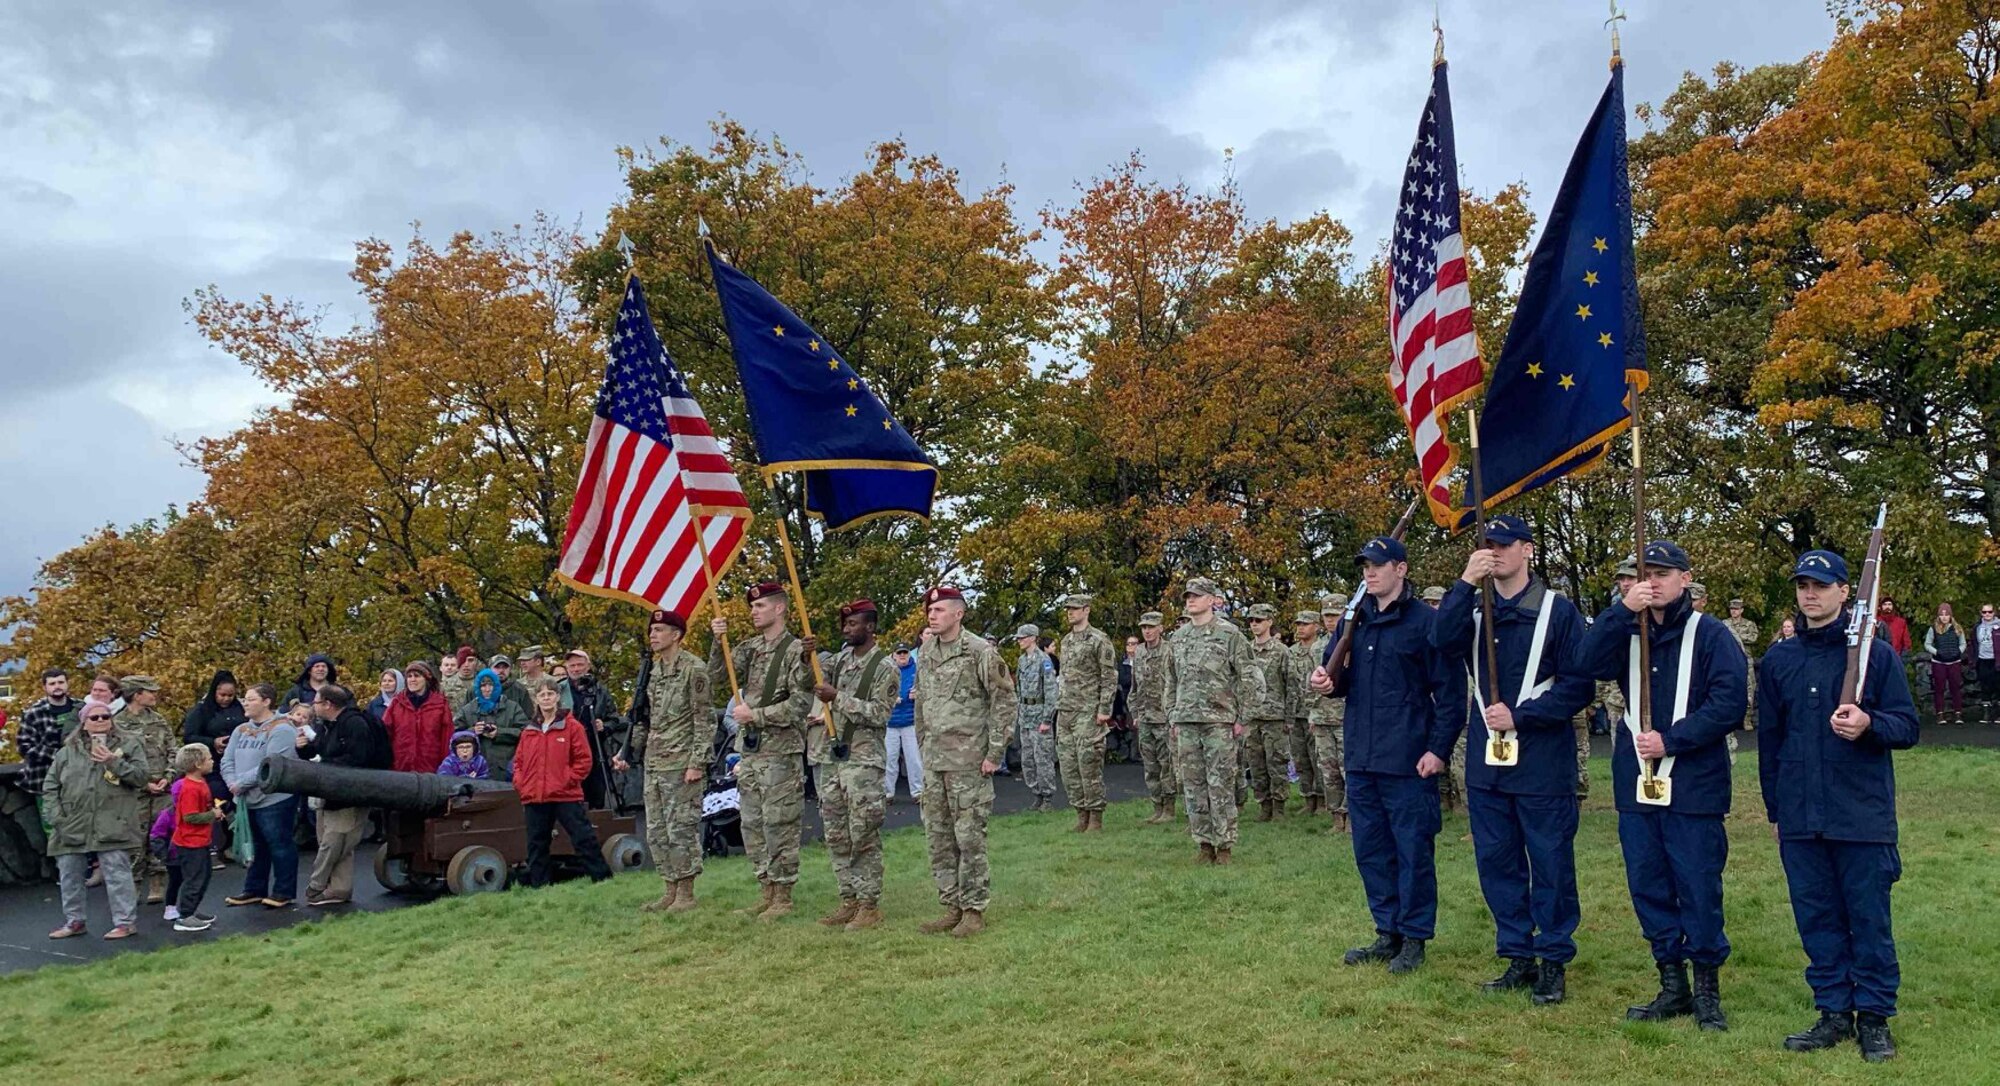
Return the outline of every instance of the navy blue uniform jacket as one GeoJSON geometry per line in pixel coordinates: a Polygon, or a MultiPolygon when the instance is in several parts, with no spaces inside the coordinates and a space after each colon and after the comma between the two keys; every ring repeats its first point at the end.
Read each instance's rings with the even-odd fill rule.
{"type": "MultiPolygon", "coordinates": [[[[1729,813],[1731,801],[1731,773],[1726,736],[1740,727],[1747,710],[1748,658],[1732,632],[1719,620],[1693,611],[1690,597],[1683,592],[1658,623],[1649,621],[1652,723],[1663,735],[1666,754],[1674,756],[1671,809],[1638,803],[1636,792],[1639,767],[1630,732],[1621,721],[1614,721],[1613,779],[1615,804],[1618,811],[1646,813],[1668,810],[1683,814],[1716,815],[1729,813]],[[1695,621],[1701,624],[1695,647],[1687,715],[1679,722],[1671,722],[1683,634],[1695,621]]],[[[1591,679],[1616,679],[1633,713],[1639,703],[1629,684],[1628,656],[1638,617],[1622,604],[1604,610],[1582,640],[1575,669],[1591,679]]]]}
{"type": "Polygon", "coordinates": [[[1822,837],[1837,841],[1895,844],[1898,832],[1891,751],[1916,745],[1919,721],[1900,660],[1884,639],[1873,642],[1860,706],[1871,718],[1870,728],[1853,742],[1840,738],[1830,726],[1845,671],[1847,614],[1843,612],[1834,623],[1809,630],[1802,615],[1797,618],[1798,637],[1775,644],[1759,663],[1757,707],[1760,783],[1767,816],[1786,838],[1822,837]]]}
{"type": "MultiPolygon", "coordinates": [[[[1414,597],[1406,584],[1402,596],[1382,610],[1372,596],[1365,597],[1356,613],[1357,628],[1348,664],[1331,696],[1346,696],[1344,735],[1346,770],[1407,777],[1417,777],[1416,764],[1426,751],[1447,761],[1465,720],[1467,696],[1464,671],[1431,647],[1431,630],[1437,614],[1432,607],[1414,597]]],[[[1342,631],[1337,628],[1326,649],[1328,656],[1342,631]]]]}
{"type": "MultiPolygon", "coordinates": [[[[1576,744],[1572,720],[1594,697],[1594,683],[1572,665],[1585,628],[1580,612],[1568,599],[1533,582],[1512,600],[1495,593],[1494,608],[1500,701],[1512,709],[1520,744],[1518,764],[1509,768],[1486,765],[1483,751],[1489,735],[1477,703],[1470,708],[1465,777],[1467,786],[1528,795],[1573,795],[1576,790],[1576,744]],[[1552,612],[1535,683],[1554,678],[1554,685],[1538,697],[1517,705],[1538,617],[1544,608],[1552,612]],[[1530,600],[1539,594],[1541,606],[1530,608],[1530,600]]],[[[1473,619],[1478,609],[1479,589],[1460,580],[1454,582],[1438,609],[1432,632],[1432,644],[1462,670],[1476,652],[1482,677],[1486,666],[1483,632],[1475,639],[1473,619]]],[[[1491,687],[1482,681],[1482,696],[1491,687]]]]}

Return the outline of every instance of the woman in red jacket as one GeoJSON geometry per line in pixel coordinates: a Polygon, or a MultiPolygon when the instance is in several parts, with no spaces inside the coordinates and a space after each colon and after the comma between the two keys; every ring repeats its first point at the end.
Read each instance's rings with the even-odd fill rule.
{"type": "Polygon", "coordinates": [[[405,670],[405,689],[390,700],[383,713],[383,723],[391,738],[393,770],[406,772],[433,773],[450,752],[450,737],[454,729],[452,708],[440,687],[435,667],[426,660],[409,663],[405,670]]]}
{"type": "Polygon", "coordinates": [[[612,876],[586,812],[582,785],[593,764],[589,741],[580,722],[560,707],[560,686],[546,674],[531,682],[529,692],[536,709],[533,721],[522,730],[514,758],[513,784],[524,806],[527,840],[527,886],[536,887],[548,885],[551,837],[554,826],[559,824],[593,881],[605,881],[612,876]]]}

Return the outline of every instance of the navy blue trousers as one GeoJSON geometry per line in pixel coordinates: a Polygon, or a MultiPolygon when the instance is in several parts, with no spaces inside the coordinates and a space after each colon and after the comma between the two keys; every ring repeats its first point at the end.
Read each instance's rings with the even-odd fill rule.
{"type": "Polygon", "coordinates": [[[1467,789],[1477,869],[1483,894],[1496,925],[1496,954],[1507,959],[1537,958],[1565,964],[1575,957],[1574,935],[1580,916],[1573,842],[1578,826],[1578,802],[1575,796],[1516,795],[1482,788],[1467,789]]]}
{"type": "Polygon", "coordinates": [[[1376,930],[1382,934],[1428,940],[1434,937],[1437,903],[1434,847],[1441,820],[1437,778],[1428,779],[1352,771],[1347,774],[1348,814],[1355,858],[1376,930]]]}
{"type": "Polygon", "coordinates": [[[1641,929],[1657,963],[1688,961],[1704,965],[1721,965],[1731,952],[1723,927],[1723,871],[1727,861],[1728,841],[1722,815],[1685,815],[1668,810],[1653,812],[1619,812],[1619,833],[1629,890],[1641,929]]]}
{"type": "Polygon", "coordinates": [[[1831,1012],[1859,1011],[1894,1016],[1900,973],[1891,927],[1890,890],[1901,874],[1900,851],[1892,844],[1832,841],[1816,838],[1780,840],[1780,850],[1797,926],[1809,961],[1805,974],[1819,1009],[1831,1012]]]}

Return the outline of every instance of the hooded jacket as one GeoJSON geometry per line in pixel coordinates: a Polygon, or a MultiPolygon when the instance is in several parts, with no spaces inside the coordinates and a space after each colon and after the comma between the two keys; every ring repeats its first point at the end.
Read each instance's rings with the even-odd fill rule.
{"type": "Polygon", "coordinates": [[[213,740],[231,734],[236,726],[248,719],[239,699],[233,699],[226,707],[216,700],[216,690],[224,683],[239,685],[232,672],[226,669],[216,671],[210,681],[205,694],[184,717],[182,729],[184,741],[191,743],[200,742],[212,746],[213,740]]]}
{"type": "Polygon", "coordinates": [[[497,732],[485,741],[489,767],[504,769],[512,764],[522,730],[530,720],[516,702],[506,695],[496,673],[490,667],[479,671],[475,677],[467,700],[458,710],[455,720],[457,728],[468,731],[481,722],[495,724],[497,732]],[[491,699],[481,697],[481,682],[491,678],[495,694],[491,699]]]}
{"type": "Polygon", "coordinates": [[[317,694],[310,681],[312,668],[316,664],[323,663],[327,665],[328,671],[326,682],[330,683],[338,681],[337,669],[329,656],[319,653],[314,653],[308,657],[296,681],[286,694],[279,708],[287,707],[295,701],[310,705],[316,700],[317,694]]]}
{"type": "MultiPolygon", "coordinates": [[[[318,721],[316,737],[298,750],[301,757],[318,756],[324,763],[354,768],[368,768],[373,742],[371,731],[374,726],[360,706],[348,705],[332,721],[318,721]]],[[[336,810],[346,806],[328,800],[324,809],[336,810]]]]}
{"type": "Polygon", "coordinates": [[[483,779],[488,776],[488,765],[483,753],[483,742],[477,734],[470,731],[462,730],[453,733],[449,738],[448,754],[436,768],[437,775],[483,779]],[[459,743],[470,741],[475,748],[471,759],[461,759],[455,751],[459,743]]]}
{"type": "Polygon", "coordinates": [[[561,713],[552,724],[533,723],[522,729],[513,763],[513,786],[523,804],[583,802],[582,782],[589,774],[593,764],[590,745],[581,725],[571,714],[561,713]]]}
{"type": "Polygon", "coordinates": [[[420,700],[406,688],[389,701],[380,718],[390,737],[393,758],[392,767],[395,771],[429,773],[450,753],[449,742],[454,726],[452,713],[446,697],[441,691],[430,689],[420,700]]]}
{"type": "Polygon", "coordinates": [[[141,807],[144,787],[152,779],[139,736],[115,726],[104,739],[117,758],[101,765],[90,760],[91,736],[80,726],[66,738],[44,778],[42,792],[47,817],[51,825],[47,851],[50,856],[91,852],[121,851],[142,845],[141,807]]]}

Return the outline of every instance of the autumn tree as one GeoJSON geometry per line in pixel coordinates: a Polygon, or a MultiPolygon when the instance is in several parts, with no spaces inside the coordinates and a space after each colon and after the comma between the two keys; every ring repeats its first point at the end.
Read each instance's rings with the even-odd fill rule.
{"type": "Polygon", "coordinates": [[[1891,577],[1903,590],[1933,597],[1991,580],[2000,525],[2000,466],[1990,454],[2000,436],[2000,371],[1995,368],[2000,266],[1993,258],[1996,197],[2000,197],[2000,134],[1994,78],[2000,71],[2000,7],[1975,0],[1869,1],[1842,5],[1839,35],[1826,52],[1805,62],[1742,72],[1724,65],[1710,82],[1689,78],[1660,111],[1654,132],[1633,144],[1645,231],[1640,253],[1654,355],[1673,376],[1687,436],[1672,467],[1702,504],[1685,517],[1689,530],[1723,549],[1746,579],[1761,571],[1770,596],[1782,594],[1781,571],[1792,555],[1814,546],[1859,547],[1876,502],[1889,499],[1898,551],[1891,577]]]}

